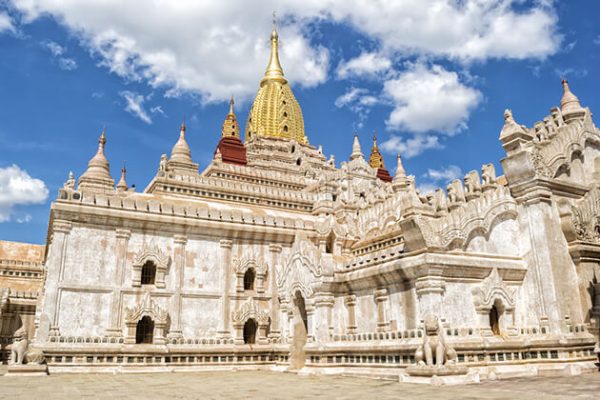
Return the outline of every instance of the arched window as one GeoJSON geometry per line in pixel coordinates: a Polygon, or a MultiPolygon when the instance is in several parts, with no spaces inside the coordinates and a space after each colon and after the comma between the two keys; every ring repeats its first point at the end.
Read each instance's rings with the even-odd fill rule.
{"type": "Polygon", "coordinates": [[[490,328],[494,335],[500,335],[499,314],[498,308],[494,304],[490,310],[489,316],[490,328]]]}
{"type": "Polygon", "coordinates": [[[255,273],[253,268],[250,268],[245,272],[244,277],[244,290],[254,290],[255,273]]]}
{"type": "Polygon", "coordinates": [[[284,125],[283,130],[284,132],[288,132],[288,128],[287,125],[284,125]]]}
{"type": "Polygon", "coordinates": [[[301,165],[301,158],[298,158],[296,161],[296,165],[299,166],[301,165]]]}
{"type": "Polygon", "coordinates": [[[328,237],[326,243],[326,253],[328,254],[332,254],[333,252],[335,238],[332,231],[328,237]]]}
{"type": "Polygon", "coordinates": [[[153,343],[154,322],[149,316],[145,316],[137,323],[136,332],[136,344],[149,344],[153,343]]]}
{"type": "Polygon", "coordinates": [[[152,261],[148,261],[143,265],[141,273],[141,283],[142,285],[149,284],[155,284],[156,270],[156,266],[152,261]]]}
{"type": "Polygon", "coordinates": [[[257,323],[254,319],[250,319],[244,324],[243,335],[244,343],[247,344],[254,344],[256,340],[257,323]]]}

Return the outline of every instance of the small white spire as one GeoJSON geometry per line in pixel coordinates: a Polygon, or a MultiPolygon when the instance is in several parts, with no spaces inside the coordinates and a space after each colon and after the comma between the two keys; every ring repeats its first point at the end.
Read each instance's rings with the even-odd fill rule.
{"type": "Polygon", "coordinates": [[[358,136],[358,135],[355,131],[354,136],[352,150],[351,157],[350,155],[350,160],[360,159],[358,158],[364,159],[364,155],[362,151],[358,136]]]}

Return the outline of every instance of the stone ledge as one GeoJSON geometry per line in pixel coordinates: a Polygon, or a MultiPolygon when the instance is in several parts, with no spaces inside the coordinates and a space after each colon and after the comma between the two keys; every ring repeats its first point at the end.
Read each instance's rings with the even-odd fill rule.
{"type": "Polygon", "coordinates": [[[45,364],[13,364],[8,366],[7,372],[5,376],[44,376],[48,375],[48,366],[45,364]]]}

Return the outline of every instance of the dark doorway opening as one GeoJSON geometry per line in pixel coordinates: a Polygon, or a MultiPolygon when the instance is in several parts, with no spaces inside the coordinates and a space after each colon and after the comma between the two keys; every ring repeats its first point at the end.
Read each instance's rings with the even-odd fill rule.
{"type": "Polygon", "coordinates": [[[149,316],[145,316],[137,323],[136,334],[136,344],[149,344],[153,343],[154,322],[149,316]]]}

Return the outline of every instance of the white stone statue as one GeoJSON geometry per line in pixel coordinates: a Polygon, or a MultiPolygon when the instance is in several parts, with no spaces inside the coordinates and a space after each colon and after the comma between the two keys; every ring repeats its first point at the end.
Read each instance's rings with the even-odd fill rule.
{"type": "Polygon", "coordinates": [[[482,171],[481,169],[483,184],[486,185],[492,185],[496,183],[496,174],[494,165],[490,163],[482,165],[482,171]]]}
{"type": "Polygon", "coordinates": [[[16,331],[11,349],[11,356],[12,364],[22,365],[23,364],[42,364],[44,361],[44,356],[42,351],[30,348],[28,337],[25,327],[21,327],[16,331]]]}
{"type": "Polygon", "coordinates": [[[419,366],[433,366],[440,367],[444,365],[451,365],[455,364],[457,357],[456,351],[452,347],[445,343],[443,330],[436,315],[429,315],[424,321],[424,331],[423,344],[416,350],[416,361],[419,366]]]}
{"type": "Polygon", "coordinates": [[[159,171],[164,172],[166,172],[167,160],[167,155],[162,153],[159,166],[159,171]]]}

